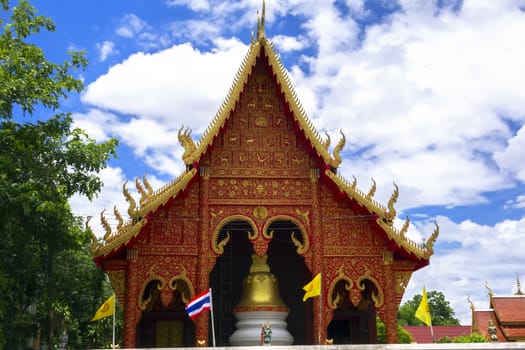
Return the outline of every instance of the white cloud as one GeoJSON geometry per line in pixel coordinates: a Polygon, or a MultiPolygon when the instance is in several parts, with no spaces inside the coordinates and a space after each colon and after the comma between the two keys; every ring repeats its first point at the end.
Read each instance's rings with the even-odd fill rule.
{"type": "Polygon", "coordinates": [[[106,141],[113,136],[111,134],[110,125],[118,122],[118,116],[113,114],[94,109],[90,109],[87,114],[77,113],[73,114],[74,123],[74,127],[79,128],[85,131],[92,138],[99,142],[106,141]]]}
{"type": "Polygon", "coordinates": [[[134,118],[128,122],[115,124],[112,131],[128,146],[132,148],[136,157],[142,160],[150,167],[160,173],[175,177],[184,171],[184,166],[181,161],[182,149],[178,141],[177,135],[178,129],[174,129],[166,126],[154,120],[148,119],[138,119],[134,118]],[[147,135],[154,135],[154,137],[147,137],[147,135]]]}
{"type": "Polygon", "coordinates": [[[168,7],[182,6],[186,6],[193,10],[194,11],[206,11],[210,9],[210,5],[208,1],[204,0],[166,0],[165,2],[168,7]]]}
{"type": "Polygon", "coordinates": [[[128,13],[121,18],[120,23],[116,30],[117,35],[129,39],[134,39],[139,46],[145,50],[157,49],[166,47],[170,45],[171,41],[167,34],[163,32],[157,33],[152,26],[133,13],[128,13]]]}
{"type": "Polygon", "coordinates": [[[178,129],[183,124],[190,127],[197,133],[201,133],[207,126],[228,90],[234,76],[247,49],[245,45],[235,40],[218,40],[214,52],[201,52],[195,49],[189,44],[183,44],[152,54],[136,53],[121,63],[112,67],[107,74],[101,76],[94,82],[89,84],[82,98],[83,102],[121,113],[135,115],[143,118],[154,119],[178,129]]]}
{"type": "Polygon", "coordinates": [[[513,182],[497,166],[502,166],[516,174],[521,180],[525,175],[523,163],[516,162],[523,140],[522,132],[508,142],[513,132],[507,121],[523,122],[525,118],[525,71],[521,68],[525,57],[525,47],[516,44],[514,38],[525,35],[525,13],[516,8],[488,9],[470,6],[469,11],[452,12],[444,9],[437,16],[431,7],[414,6],[403,12],[398,12],[385,23],[369,26],[360,47],[355,48],[355,33],[341,37],[341,25],[351,32],[355,29],[350,20],[339,18],[335,12],[326,11],[322,14],[312,14],[307,26],[311,36],[316,39],[320,50],[311,61],[312,74],[294,73],[296,86],[303,101],[308,100],[308,108],[318,129],[328,128],[332,132],[342,127],[349,139],[346,156],[353,154],[352,159],[342,163],[342,171],[377,177],[393,178],[401,186],[410,186],[409,198],[401,191],[400,205],[459,205],[487,201],[482,192],[510,187],[513,182]],[[303,96],[314,97],[314,103],[303,96]]]}
{"type": "MultiPolygon", "coordinates": [[[[126,187],[134,198],[140,198],[134,184],[136,179],[127,179],[121,168],[117,167],[107,167],[98,174],[104,185],[103,189],[97,198],[92,201],[87,200],[85,197],[73,196],[69,202],[73,212],[85,218],[91,216],[92,218],[89,225],[97,237],[102,237],[105,232],[100,219],[101,213],[104,209],[104,216],[114,232],[118,221],[114,213],[114,207],[116,207],[125,222],[130,220],[127,211],[129,206],[123,194],[123,184],[128,181],[126,187]]],[[[147,176],[148,182],[156,189],[161,187],[165,184],[154,176],[147,176]]]]}
{"type": "Polygon", "coordinates": [[[286,52],[302,50],[309,44],[306,38],[301,36],[297,37],[284,35],[277,35],[271,38],[271,39],[277,48],[278,52],[286,53],[286,52]]]}
{"type": "Polygon", "coordinates": [[[104,185],[103,189],[97,198],[92,201],[87,200],[85,197],[73,196],[69,202],[73,212],[86,218],[91,216],[90,226],[95,234],[100,237],[104,235],[104,230],[100,223],[100,214],[103,209],[106,209],[106,216],[113,228],[116,224],[116,220],[113,220],[113,207],[117,206],[124,218],[127,208],[125,199],[122,193],[122,185],[125,181],[125,176],[120,168],[107,167],[98,174],[104,185]]]}
{"type": "Polygon", "coordinates": [[[505,208],[525,208],[525,194],[522,194],[513,199],[508,200],[505,204],[505,208]]]}
{"type": "Polygon", "coordinates": [[[169,27],[173,37],[181,39],[185,41],[189,39],[198,43],[202,43],[206,41],[211,41],[215,40],[220,33],[221,29],[217,24],[208,20],[187,20],[185,21],[180,21],[172,22],[169,27]]]}
{"type": "Polygon", "coordinates": [[[116,30],[117,34],[123,37],[129,38],[133,38],[138,34],[142,32],[150,29],[150,26],[136,15],[131,13],[130,13],[123,16],[120,26],[116,30]]]}
{"type": "Polygon", "coordinates": [[[509,139],[508,143],[506,148],[500,151],[494,152],[494,158],[498,164],[501,168],[515,174],[516,177],[521,181],[525,183],[525,168],[523,160],[525,159],[525,127],[522,126],[515,136],[509,139]]]}
{"type": "Polygon", "coordinates": [[[111,41],[106,40],[101,43],[97,43],[95,47],[99,54],[99,59],[102,63],[103,62],[110,56],[118,52],[119,51],[116,51],[115,43],[111,41]]]}
{"type": "MultiPolygon", "coordinates": [[[[466,298],[469,294],[477,308],[488,308],[487,292],[484,286],[486,281],[496,295],[510,295],[519,274],[523,275],[522,264],[516,263],[523,260],[523,251],[525,247],[525,218],[518,220],[505,220],[493,226],[481,225],[468,220],[456,223],[445,217],[435,217],[440,226],[440,233],[430,265],[415,273],[406,291],[404,300],[408,300],[415,294],[421,293],[423,284],[427,290],[435,290],[443,292],[451,304],[462,324],[470,324],[471,320],[469,305],[466,298]]],[[[432,232],[434,224],[429,221],[425,224],[420,226],[419,230],[423,232],[432,232]]]]}

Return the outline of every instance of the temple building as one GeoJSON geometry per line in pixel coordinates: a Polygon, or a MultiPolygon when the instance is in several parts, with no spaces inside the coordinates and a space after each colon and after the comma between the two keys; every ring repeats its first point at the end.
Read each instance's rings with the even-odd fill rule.
{"type": "MultiPolygon", "coordinates": [[[[199,141],[194,140],[189,129],[179,129],[179,140],[184,149],[182,159],[186,167],[180,176],[161,188],[153,190],[146,177],[134,181],[141,198],[133,198],[124,183],[123,193],[129,204],[126,222],[115,207],[118,226],[113,230],[101,213],[105,234],[101,240],[93,236],[92,252],[95,262],[108,276],[124,313],[123,347],[211,346],[214,339],[217,346],[233,346],[229,339],[246,338],[244,334],[237,337],[240,321],[253,316],[257,322],[271,318],[280,324],[283,341],[295,344],[363,344],[376,342],[376,315],[385,323],[388,343],[397,343],[397,311],[412,273],[428,265],[438,233],[438,225],[425,243],[416,243],[405,237],[410,224],[408,218],[400,229],[393,226],[398,189],[396,184],[386,206],[374,200],[376,186],[374,180],[368,191],[359,190],[355,179],[348,181],[339,174],[345,140],[344,133],[333,147],[329,136],[321,137],[308,118],[297,97],[286,71],[264,29],[264,4],[248,51],[224,102],[199,141]],[[191,320],[183,309],[188,299],[211,288],[213,297],[213,323],[208,313],[191,320]],[[303,286],[321,273],[320,295],[303,301],[303,286]]],[[[257,324],[260,333],[262,322],[257,324]]]]}
{"type": "Polygon", "coordinates": [[[489,306],[485,309],[476,309],[470,300],[472,315],[472,333],[478,333],[484,336],[488,341],[499,342],[525,342],[525,294],[522,292],[520,282],[518,277],[516,285],[516,292],[512,295],[495,295],[486,283],[489,297],[489,306]]]}

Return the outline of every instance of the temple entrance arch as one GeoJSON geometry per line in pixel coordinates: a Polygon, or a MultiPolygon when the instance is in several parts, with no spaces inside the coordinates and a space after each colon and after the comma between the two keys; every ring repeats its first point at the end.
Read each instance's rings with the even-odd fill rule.
{"type": "Polygon", "coordinates": [[[193,321],[189,318],[185,310],[185,304],[191,294],[190,290],[191,286],[187,285],[184,281],[178,280],[170,281],[170,290],[172,290],[172,296],[167,306],[164,305],[160,291],[166,284],[165,280],[156,279],[152,279],[148,281],[145,281],[139,299],[139,307],[142,311],[141,319],[137,325],[136,337],[136,343],[138,347],[170,347],[193,346],[195,337],[195,329],[193,321]]]}
{"type": "MultiPolygon", "coordinates": [[[[306,302],[301,301],[304,294],[302,288],[312,277],[302,255],[308,248],[308,239],[303,226],[292,218],[284,216],[269,218],[260,233],[254,223],[248,218],[233,216],[224,220],[222,225],[214,232],[212,244],[214,251],[220,255],[216,258],[215,265],[210,273],[210,285],[213,292],[215,333],[217,346],[229,346],[229,336],[235,331],[236,318],[233,314],[233,309],[237,304],[241,297],[243,279],[248,275],[252,261],[251,257],[254,252],[255,237],[263,232],[268,242],[267,257],[271,272],[275,275],[278,281],[281,298],[288,307],[290,312],[286,320],[288,324],[288,329],[294,338],[294,345],[309,344],[314,343],[313,328],[313,308],[311,299],[306,302]]],[[[212,337],[210,328],[209,339],[212,337]]]]}
{"type": "MultiPolygon", "coordinates": [[[[242,280],[248,274],[253,252],[253,248],[248,236],[255,231],[253,224],[247,218],[237,217],[233,217],[227,221],[219,228],[214,236],[217,241],[211,244],[216,248],[221,247],[215,252],[221,254],[216,258],[215,265],[211,271],[209,277],[213,295],[213,304],[216,344],[218,346],[229,346],[229,336],[234,332],[236,320],[233,314],[233,308],[240,299],[242,280]]],[[[211,341],[212,337],[210,324],[208,337],[211,341]]]]}
{"type": "Polygon", "coordinates": [[[370,279],[363,279],[357,282],[357,290],[361,290],[356,296],[356,288],[350,289],[353,285],[351,280],[345,279],[341,279],[335,285],[331,292],[331,297],[329,300],[335,308],[332,315],[332,319],[327,328],[327,339],[332,339],[334,344],[373,344],[377,342],[376,318],[375,304],[378,302],[376,296],[380,294],[375,284],[370,279]]]}
{"type": "Polygon", "coordinates": [[[299,253],[305,253],[308,248],[309,242],[304,227],[298,222],[292,218],[285,216],[278,216],[269,219],[265,227],[265,231],[269,233],[272,232],[272,239],[268,247],[268,264],[272,273],[277,277],[282,300],[289,307],[289,314],[286,320],[288,325],[288,329],[294,338],[294,345],[305,345],[314,343],[313,311],[312,298],[303,303],[302,298],[305,292],[301,289],[307,282],[311,280],[312,275],[305,262],[304,257],[299,253]]]}

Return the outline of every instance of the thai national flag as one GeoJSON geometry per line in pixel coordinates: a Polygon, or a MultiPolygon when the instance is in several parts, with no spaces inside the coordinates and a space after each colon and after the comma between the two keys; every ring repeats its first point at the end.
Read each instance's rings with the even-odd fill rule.
{"type": "Polygon", "coordinates": [[[185,308],[186,311],[191,319],[195,319],[198,316],[203,312],[207,310],[211,310],[211,294],[210,289],[197,295],[191,299],[189,301],[185,308]]]}

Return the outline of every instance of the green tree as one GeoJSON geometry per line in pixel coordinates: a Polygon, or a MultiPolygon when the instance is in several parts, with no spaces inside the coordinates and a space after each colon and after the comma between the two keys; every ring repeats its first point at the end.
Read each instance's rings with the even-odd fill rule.
{"type": "MultiPolygon", "coordinates": [[[[96,310],[113,292],[105,275],[92,261],[92,257],[88,249],[90,242],[86,241],[83,249],[77,250],[64,250],[55,255],[54,271],[56,287],[58,293],[51,306],[53,316],[51,326],[54,335],[53,340],[56,346],[61,334],[66,331],[68,338],[68,346],[74,349],[97,348],[105,348],[111,343],[112,333],[112,318],[105,319],[94,322],[90,321],[96,310]]],[[[117,307],[117,330],[121,329],[120,311],[117,307]]],[[[41,318],[46,317],[44,304],[39,309],[42,313],[41,318]]]]}
{"type": "Polygon", "coordinates": [[[480,343],[487,342],[487,340],[485,337],[478,333],[473,333],[475,334],[468,335],[464,335],[455,337],[452,339],[449,337],[444,337],[438,340],[437,343],[480,343]]]}
{"type": "MultiPolygon", "coordinates": [[[[377,340],[378,345],[379,344],[385,344],[387,343],[386,338],[386,329],[385,325],[379,317],[376,317],[377,340]]],[[[397,328],[398,332],[398,343],[401,344],[409,344],[413,342],[413,338],[411,334],[407,331],[403,329],[399,324],[397,328]]]]}
{"type": "MultiPolygon", "coordinates": [[[[442,292],[436,291],[428,291],[427,296],[431,315],[432,325],[459,325],[459,320],[454,317],[455,313],[450,304],[442,292]]],[[[398,321],[400,325],[424,325],[421,321],[415,317],[415,313],[422,299],[422,294],[417,294],[411,299],[404,303],[398,310],[398,321]]]]}
{"type": "MultiPolygon", "coordinates": [[[[71,74],[76,69],[83,69],[87,63],[81,53],[71,52],[69,61],[59,64],[48,62],[41,48],[30,43],[30,36],[42,30],[54,31],[54,25],[51,19],[38,15],[35,8],[23,0],[12,6],[10,0],[0,0],[0,23],[2,30],[0,37],[0,237],[0,296],[0,349],[8,343],[11,349],[21,347],[30,336],[40,336],[40,341],[51,346],[57,336],[56,325],[83,308],[95,309],[98,302],[96,294],[86,301],[78,300],[78,304],[64,302],[65,282],[85,271],[77,271],[74,265],[63,266],[63,259],[73,259],[87,249],[90,236],[82,227],[81,219],[74,216],[68,202],[73,194],[86,195],[90,200],[101,190],[102,183],[96,174],[106,166],[111,156],[115,156],[116,140],[98,143],[81,130],[73,128],[71,114],[55,112],[69,93],[80,92],[84,85],[71,74]],[[24,121],[27,117],[33,117],[34,122],[24,121]],[[91,301],[91,305],[79,305],[91,301]]],[[[92,271],[84,277],[91,278],[99,272],[92,271]]],[[[86,288],[77,286],[79,293],[85,292],[86,288]]]]}

